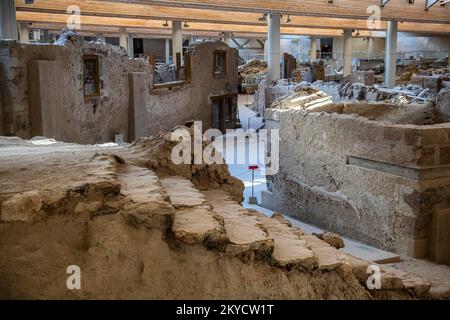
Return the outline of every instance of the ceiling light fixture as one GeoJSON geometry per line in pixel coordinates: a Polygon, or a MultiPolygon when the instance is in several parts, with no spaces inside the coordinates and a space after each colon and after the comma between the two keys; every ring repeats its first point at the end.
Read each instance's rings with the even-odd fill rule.
{"type": "Polygon", "coordinates": [[[168,21],[167,19],[163,25],[163,27],[168,27],[169,26],[168,21]]]}
{"type": "Polygon", "coordinates": [[[183,26],[185,28],[189,28],[190,27],[188,23],[186,21],[183,26]]]}
{"type": "Polygon", "coordinates": [[[289,23],[292,22],[291,17],[290,19],[290,15],[288,15],[285,21],[285,23],[289,23]]]}
{"type": "Polygon", "coordinates": [[[260,18],[257,19],[262,22],[265,21],[266,21],[267,17],[267,14],[263,14],[260,18]]]}

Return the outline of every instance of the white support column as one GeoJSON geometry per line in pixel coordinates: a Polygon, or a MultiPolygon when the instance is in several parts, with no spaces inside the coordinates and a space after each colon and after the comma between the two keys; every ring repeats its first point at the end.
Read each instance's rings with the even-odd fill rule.
{"type": "Polygon", "coordinates": [[[352,74],[352,30],[350,29],[345,29],[344,32],[344,43],[343,72],[343,76],[346,77],[352,74]]]}
{"type": "Polygon", "coordinates": [[[310,55],[310,62],[312,63],[317,61],[317,36],[311,36],[311,40],[310,55]]]}
{"type": "Polygon", "coordinates": [[[16,16],[15,0],[0,0],[0,39],[7,40],[5,39],[14,40],[18,40],[18,32],[16,16]]]}
{"type": "Polygon", "coordinates": [[[181,65],[183,65],[183,51],[182,26],[182,22],[180,21],[173,21],[172,24],[172,52],[173,50],[172,58],[173,62],[177,68],[182,66],[177,66],[177,53],[180,53],[181,57],[181,65]]]}
{"type": "Polygon", "coordinates": [[[397,53],[397,33],[398,25],[397,21],[388,21],[386,36],[385,71],[385,85],[389,88],[395,87],[396,77],[397,53]]]}
{"type": "Polygon", "coordinates": [[[20,41],[23,42],[27,42],[30,40],[29,35],[29,31],[28,22],[22,22],[19,24],[20,36],[20,41]]]}
{"type": "Polygon", "coordinates": [[[171,39],[167,38],[165,40],[165,60],[166,64],[169,64],[170,62],[170,40],[171,39]]]}
{"type": "Polygon", "coordinates": [[[269,14],[268,17],[268,63],[267,84],[269,85],[272,80],[281,78],[280,77],[280,22],[281,18],[280,15],[274,14],[269,14]]]}
{"type": "Polygon", "coordinates": [[[367,52],[367,56],[368,58],[372,58],[373,60],[374,56],[374,39],[373,37],[369,37],[368,39],[367,37],[368,47],[367,52]]]}
{"type": "Polygon", "coordinates": [[[127,35],[127,49],[128,55],[130,58],[134,58],[134,47],[133,34],[129,33],[127,35]]]}
{"type": "Polygon", "coordinates": [[[127,37],[126,28],[124,27],[120,27],[119,30],[119,41],[120,47],[125,48],[123,49],[128,50],[127,41],[127,37]]]}

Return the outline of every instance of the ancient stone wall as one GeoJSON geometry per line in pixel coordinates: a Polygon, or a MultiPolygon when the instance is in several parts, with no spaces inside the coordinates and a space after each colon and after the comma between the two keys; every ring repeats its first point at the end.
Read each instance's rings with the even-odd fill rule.
{"type": "Polygon", "coordinates": [[[1,83],[3,92],[4,128],[5,134],[28,138],[34,135],[50,134],[54,138],[68,142],[93,143],[112,141],[116,133],[123,133],[127,139],[129,98],[128,72],[148,70],[147,82],[150,78],[150,68],[144,60],[132,60],[127,58],[125,52],[116,47],[75,41],[62,45],[19,44],[15,42],[1,42],[1,83]],[[83,86],[83,57],[87,55],[97,56],[99,63],[100,91],[98,96],[85,98],[83,86]],[[32,113],[40,113],[42,123],[32,123],[32,113]],[[35,66],[37,61],[44,61],[47,65],[39,67],[35,66]],[[47,130],[49,126],[53,126],[51,133],[47,130]],[[48,68],[53,68],[52,72],[48,72],[48,68]],[[43,110],[35,110],[42,106],[43,110]]]}
{"type": "Polygon", "coordinates": [[[140,136],[146,136],[169,130],[175,126],[191,120],[202,120],[205,128],[211,127],[212,109],[211,97],[229,94],[237,92],[237,50],[231,49],[226,44],[209,42],[197,45],[191,52],[191,78],[189,83],[173,89],[154,90],[151,68],[145,59],[128,59],[124,50],[114,46],[94,43],[82,43],[75,37],[61,45],[39,44],[21,44],[14,41],[0,41],[0,86],[2,91],[0,119],[3,119],[0,134],[29,138],[40,135],[50,137],[60,141],[90,144],[114,141],[116,134],[123,134],[125,142],[140,136]],[[86,56],[98,57],[99,83],[99,91],[97,95],[85,96],[84,85],[84,60],[86,56]],[[227,74],[217,79],[213,75],[214,62],[214,50],[227,50],[227,74]],[[133,80],[134,74],[139,77],[133,80]]]}
{"type": "Polygon", "coordinates": [[[450,264],[448,236],[450,199],[450,124],[418,125],[389,123],[387,114],[398,106],[351,105],[333,105],[328,112],[307,112],[300,110],[282,110],[272,114],[277,115],[268,121],[273,128],[279,123],[281,140],[280,145],[280,172],[270,180],[271,199],[264,197],[269,205],[304,221],[381,248],[418,257],[429,257],[438,262],[450,264]],[[385,121],[370,121],[370,112],[373,120],[381,118],[385,121]],[[355,115],[364,113],[364,117],[355,115]]]}

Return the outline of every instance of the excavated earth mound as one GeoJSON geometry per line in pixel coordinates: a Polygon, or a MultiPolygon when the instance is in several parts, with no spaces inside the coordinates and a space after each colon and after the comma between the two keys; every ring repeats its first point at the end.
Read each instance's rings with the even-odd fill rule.
{"type": "Polygon", "coordinates": [[[241,207],[243,184],[230,175],[226,165],[174,165],[169,158],[173,144],[166,135],[150,139],[140,139],[131,145],[111,148],[78,146],[36,146],[14,140],[0,141],[0,298],[7,299],[295,299],[408,299],[429,297],[429,281],[382,266],[381,290],[369,290],[366,285],[369,263],[340,252],[328,243],[293,226],[278,213],[271,218],[241,207]],[[68,266],[79,266],[81,274],[81,290],[68,290],[68,266]]]}

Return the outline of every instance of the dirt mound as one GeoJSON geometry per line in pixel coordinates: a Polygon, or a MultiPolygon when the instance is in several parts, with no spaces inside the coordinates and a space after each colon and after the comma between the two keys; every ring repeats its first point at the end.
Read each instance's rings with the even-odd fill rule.
{"type": "Polygon", "coordinates": [[[272,104],[271,108],[276,109],[285,109],[300,108],[310,110],[314,110],[315,108],[322,107],[332,104],[333,102],[331,97],[325,93],[319,90],[313,88],[309,86],[304,86],[300,85],[295,88],[294,92],[280,98],[272,104]]]}

